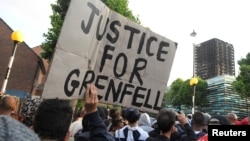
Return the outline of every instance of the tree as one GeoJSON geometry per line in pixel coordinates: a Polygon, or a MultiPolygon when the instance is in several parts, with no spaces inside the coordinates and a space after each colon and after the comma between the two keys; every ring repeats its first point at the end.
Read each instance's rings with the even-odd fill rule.
{"type": "Polygon", "coordinates": [[[167,104],[179,107],[180,110],[181,108],[182,103],[183,105],[182,101],[183,89],[184,85],[184,81],[181,79],[179,78],[177,79],[171,84],[170,89],[166,94],[167,96],[166,95],[167,101],[166,99],[167,104]]]}
{"type": "Polygon", "coordinates": [[[250,96],[250,54],[249,52],[246,56],[246,58],[242,58],[242,59],[238,61],[238,63],[240,67],[240,69],[239,67],[240,71],[239,75],[235,78],[237,79],[233,82],[233,87],[243,100],[245,97],[247,110],[248,113],[248,101],[247,101],[250,96]]]}
{"type": "MultiPolygon", "coordinates": [[[[195,100],[195,106],[197,106],[200,112],[202,109],[202,107],[207,106],[208,101],[207,100],[205,95],[208,93],[208,89],[207,91],[208,86],[207,81],[202,79],[198,77],[198,84],[196,85],[195,100]]],[[[190,87],[189,83],[190,79],[185,83],[188,83],[189,87],[190,87]]],[[[190,100],[189,102],[191,102],[190,100]]],[[[192,92],[193,94],[193,91],[192,92]]]]}
{"type": "MultiPolygon", "coordinates": [[[[45,38],[45,42],[43,42],[41,46],[44,52],[42,53],[41,54],[42,58],[46,59],[50,62],[53,56],[55,49],[56,44],[62,27],[65,16],[70,3],[70,0],[57,0],[55,4],[51,4],[51,6],[53,13],[50,17],[51,21],[52,28],[49,28],[47,33],[42,34],[45,38]]],[[[131,10],[129,10],[128,5],[128,0],[101,0],[103,3],[107,5],[110,9],[115,11],[126,17],[131,20],[139,24],[140,24],[140,21],[138,17],[133,15],[131,10]]]]}
{"type": "MultiPolygon", "coordinates": [[[[178,78],[171,84],[170,89],[166,94],[167,96],[164,97],[168,100],[165,100],[168,105],[171,105],[177,107],[181,110],[181,106],[191,107],[192,106],[192,102],[193,90],[191,86],[189,84],[190,79],[183,81],[182,79],[178,78]]],[[[207,100],[205,96],[205,95],[207,92],[207,88],[208,86],[206,81],[201,79],[202,78],[198,78],[198,83],[196,86],[195,101],[195,105],[198,106],[201,111],[201,107],[206,105],[207,104],[207,100]]]]}

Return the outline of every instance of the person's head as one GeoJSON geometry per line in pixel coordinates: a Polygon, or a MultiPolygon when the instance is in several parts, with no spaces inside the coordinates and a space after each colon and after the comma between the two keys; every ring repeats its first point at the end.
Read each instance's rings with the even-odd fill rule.
{"type": "Polygon", "coordinates": [[[33,126],[34,130],[38,135],[41,139],[47,139],[61,141],[68,137],[69,133],[68,132],[72,117],[72,109],[70,106],[69,101],[56,99],[45,99],[39,106],[35,114],[34,120],[34,124],[33,126]]]}
{"type": "Polygon", "coordinates": [[[14,119],[9,116],[5,115],[0,115],[0,140],[9,141],[40,141],[40,140],[36,134],[30,129],[26,126],[18,121],[14,119]]]}
{"type": "Polygon", "coordinates": [[[207,113],[203,113],[205,122],[205,125],[207,125],[209,120],[211,117],[211,115],[207,113]]]}
{"type": "Polygon", "coordinates": [[[122,117],[123,116],[117,116],[119,117],[112,118],[111,123],[112,121],[112,127],[113,129],[112,128],[113,132],[115,130],[121,129],[124,125],[124,121],[122,117]]]}
{"type": "Polygon", "coordinates": [[[205,125],[205,119],[203,113],[199,112],[195,112],[192,117],[192,119],[191,123],[192,127],[198,128],[202,129],[205,125]]]}
{"type": "Polygon", "coordinates": [[[234,125],[235,123],[238,119],[236,114],[231,112],[227,114],[226,118],[229,122],[230,124],[234,125]]]}
{"type": "Polygon", "coordinates": [[[107,111],[106,113],[106,108],[99,106],[98,105],[97,110],[100,116],[103,120],[106,120],[108,116],[107,111]]]}
{"type": "Polygon", "coordinates": [[[229,125],[229,123],[226,118],[227,117],[225,117],[221,115],[215,115],[211,116],[211,117],[208,122],[208,125],[229,125]]]}
{"type": "Polygon", "coordinates": [[[85,114],[85,109],[83,107],[81,110],[77,111],[75,115],[74,120],[75,121],[81,118],[84,118],[85,114]]]}
{"type": "Polygon", "coordinates": [[[132,123],[132,124],[137,122],[139,120],[140,116],[139,110],[132,108],[127,108],[125,112],[125,119],[129,122],[127,123],[132,123]]]}
{"type": "Polygon", "coordinates": [[[17,105],[17,98],[15,96],[5,95],[1,97],[0,104],[0,114],[3,115],[7,115],[11,116],[11,114],[15,112],[17,105]]]}
{"type": "Polygon", "coordinates": [[[116,118],[120,116],[121,115],[119,111],[120,110],[116,108],[112,108],[111,110],[110,108],[109,115],[111,119],[113,118],[116,118]]]}
{"type": "Polygon", "coordinates": [[[174,111],[170,110],[165,110],[161,111],[157,118],[157,122],[158,126],[162,133],[169,133],[167,132],[171,133],[175,132],[175,127],[174,127],[176,120],[176,115],[174,111]]]}
{"type": "Polygon", "coordinates": [[[149,115],[146,113],[141,113],[140,116],[138,123],[139,126],[147,126],[151,127],[151,123],[149,115]]]}

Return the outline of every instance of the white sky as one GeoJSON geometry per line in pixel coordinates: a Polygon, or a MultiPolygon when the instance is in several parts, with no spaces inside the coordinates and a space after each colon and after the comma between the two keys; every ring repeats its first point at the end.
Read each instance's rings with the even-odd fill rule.
{"type": "MultiPolygon", "coordinates": [[[[153,31],[178,43],[178,47],[172,68],[168,85],[170,85],[175,79],[180,78],[186,80],[192,76],[192,65],[193,67],[192,58],[192,43],[200,43],[208,40],[212,38],[217,38],[226,42],[230,43],[234,46],[235,54],[236,74],[238,74],[238,68],[237,61],[245,57],[248,52],[250,52],[250,15],[249,0],[129,0],[129,7],[132,11],[134,15],[138,15],[142,25],[149,28],[153,31]],[[190,34],[194,29],[197,33],[197,37],[190,37],[190,34]]],[[[14,30],[21,30],[25,36],[25,41],[31,48],[41,44],[44,40],[43,33],[47,33],[47,30],[50,26],[50,16],[52,11],[50,5],[50,4],[55,2],[55,0],[1,0],[0,9],[0,17],[14,30]]]]}

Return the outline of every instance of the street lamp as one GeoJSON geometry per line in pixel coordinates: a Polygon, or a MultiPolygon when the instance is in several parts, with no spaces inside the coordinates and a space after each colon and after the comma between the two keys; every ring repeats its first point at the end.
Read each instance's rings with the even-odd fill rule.
{"type": "Polygon", "coordinates": [[[194,114],[195,104],[195,94],[196,86],[198,83],[198,79],[196,77],[192,77],[190,81],[190,86],[193,87],[193,91],[192,102],[193,106],[192,107],[192,116],[194,114]]]}
{"type": "Polygon", "coordinates": [[[17,47],[18,43],[24,42],[22,41],[24,40],[22,32],[18,31],[14,31],[11,36],[12,41],[13,39],[14,44],[14,48],[13,48],[11,56],[9,62],[7,70],[3,84],[1,90],[1,94],[4,94],[5,93],[8,80],[12,66],[14,59],[15,54],[17,47]]]}
{"type": "MultiPolygon", "coordinates": [[[[190,81],[190,86],[193,87],[193,91],[192,102],[193,106],[192,107],[192,115],[194,114],[195,104],[195,95],[196,85],[198,84],[198,80],[195,76],[195,46],[196,46],[195,42],[191,43],[193,44],[193,75],[190,81]]],[[[196,37],[197,33],[193,30],[193,32],[189,35],[192,37],[196,37]]]]}

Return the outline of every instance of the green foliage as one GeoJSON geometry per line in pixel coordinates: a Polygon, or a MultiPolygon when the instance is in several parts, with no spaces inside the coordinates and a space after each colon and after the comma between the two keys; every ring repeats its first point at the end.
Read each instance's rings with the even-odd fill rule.
{"type": "Polygon", "coordinates": [[[129,10],[128,5],[128,0],[101,0],[102,2],[108,6],[111,10],[115,11],[120,14],[137,23],[140,24],[140,21],[138,16],[134,16],[131,10],[129,10]]]}
{"type": "Polygon", "coordinates": [[[233,87],[243,100],[243,98],[249,98],[250,96],[250,54],[249,52],[246,56],[246,58],[242,58],[242,59],[238,61],[238,63],[240,66],[240,74],[236,77],[236,81],[233,82],[233,87]]]}
{"type": "Polygon", "coordinates": [[[76,108],[78,109],[82,109],[83,107],[83,103],[82,99],[80,99],[77,101],[76,108]]]}
{"type": "Polygon", "coordinates": [[[57,0],[56,4],[51,4],[52,12],[53,10],[53,15],[50,16],[52,28],[50,28],[48,29],[48,33],[45,34],[44,32],[43,36],[47,39],[45,39],[45,43],[44,41],[41,46],[44,51],[45,52],[41,53],[42,58],[46,59],[50,62],[53,56],[53,55],[57,41],[58,38],[60,33],[67,10],[69,6],[70,0],[57,0]]]}
{"type": "MultiPolygon", "coordinates": [[[[180,110],[182,105],[187,107],[191,107],[192,105],[193,87],[191,87],[189,83],[190,79],[183,81],[182,79],[178,78],[171,84],[170,89],[166,94],[165,98],[166,98],[165,100],[168,105],[173,105],[171,106],[179,107],[180,110]]],[[[207,92],[207,88],[208,86],[206,81],[201,79],[202,78],[198,78],[198,83],[195,87],[195,105],[199,107],[205,106],[207,103],[207,101],[205,95],[207,92]]]]}
{"type": "MultiPolygon", "coordinates": [[[[57,0],[55,4],[51,4],[52,12],[53,10],[53,15],[50,16],[52,28],[49,28],[47,33],[42,34],[45,38],[45,42],[43,42],[41,46],[44,52],[42,53],[41,54],[42,58],[46,59],[50,62],[53,56],[57,41],[58,38],[62,27],[65,16],[70,3],[70,0],[57,0]]],[[[129,10],[128,5],[128,0],[100,0],[105,4],[111,9],[117,12],[131,20],[135,22],[140,24],[140,21],[138,17],[133,15],[131,10],[129,10]]]]}

